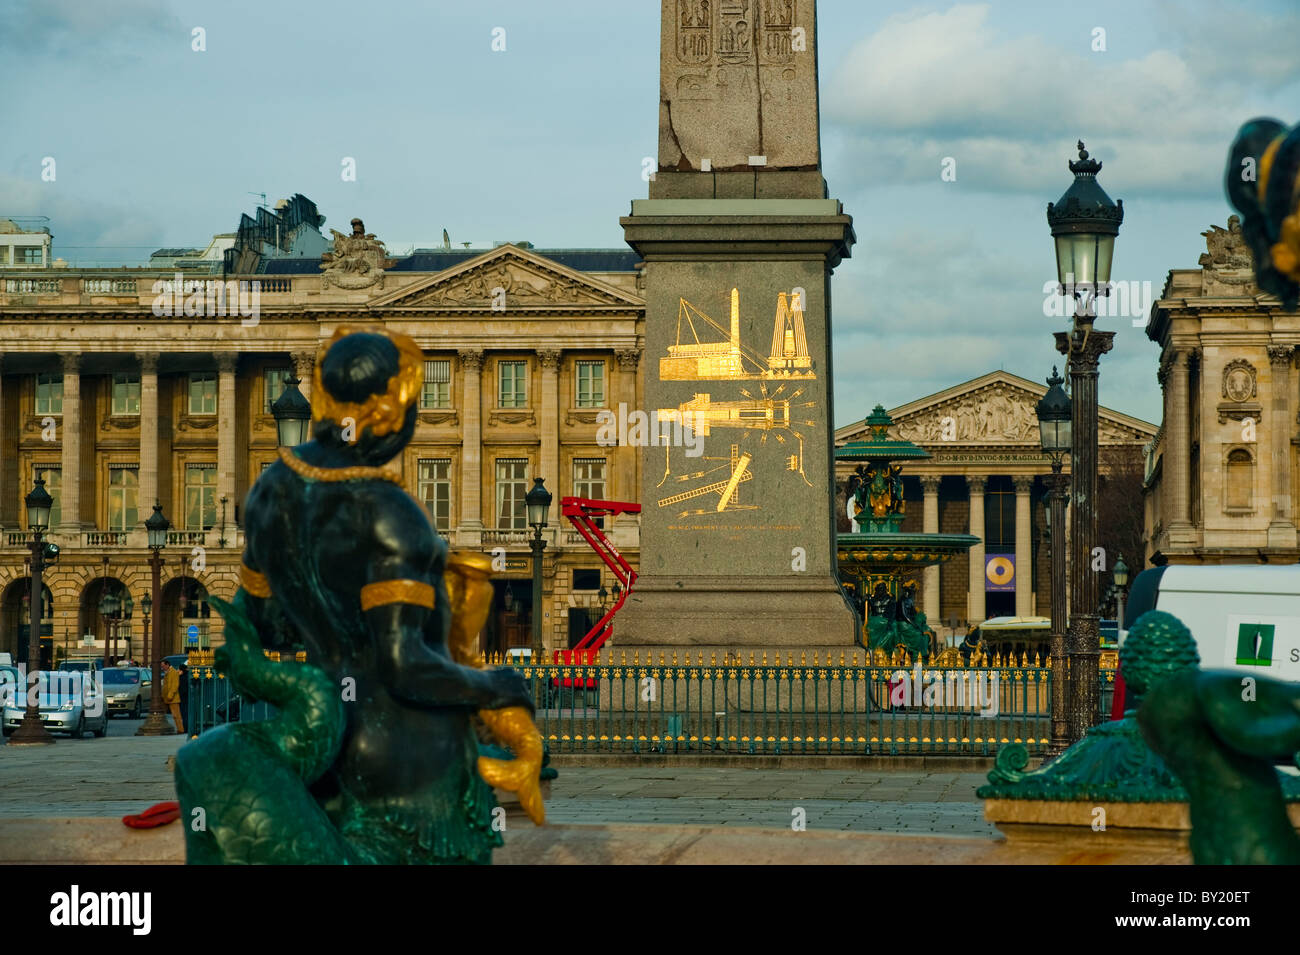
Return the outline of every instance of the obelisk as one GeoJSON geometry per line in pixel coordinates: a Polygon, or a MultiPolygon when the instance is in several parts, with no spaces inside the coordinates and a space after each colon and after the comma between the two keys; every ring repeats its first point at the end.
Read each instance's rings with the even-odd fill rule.
{"type": "Polygon", "coordinates": [[[854,644],[858,627],[836,577],[830,331],[830,274],[855,241],[851,219],[827,193],[820,166],[815,5],[813,0],[662,0],[659,153],[648,199],[632,201],[631,215],[621,219],[627,242],[645,259],[646,333],[645,412],[660,421],[660,443],[642,449],[640,576],[615,625],[617,645],[730,649],[749,647],[843,648],[854,644]]]}

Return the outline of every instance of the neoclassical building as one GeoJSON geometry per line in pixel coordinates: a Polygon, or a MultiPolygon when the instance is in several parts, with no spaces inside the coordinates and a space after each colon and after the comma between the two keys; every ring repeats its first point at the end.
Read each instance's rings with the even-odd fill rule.
{"type": "Polygon", "coordinates": [[[1284,312],[1276,298],[1261,293],[1255,284],[1251,258],[1235,215],[1225,228],[1214,226],[1205,233],[1207,248],[1196,269],[1171,269],[1159,300],[1153,306],[1146,334],[1161,347],[1158,378],[1163,394],[1163,424],[1147,451],[1145,510],[1147,557],[1154,563],[1293,563],[1300,559],[1293,503],[1298,492],[1297,446],[1300,442],[1297,399],[1300,377],[1295,360],[1300,339],[1300,315],[1284,312]]]}
{"type": "MultiPolygon", "coordinates": [[[[895,423],[890,436],[915,442],[931,454],[931,458],[904,464],[904,491],[907,509],[903,531],[969,533],[982,539],[968,554],[946,564],[925,569],[920,582],[923,610],[941,636],[997,615],[1045,616],[1050,614],[1050,556],[1045,494],[1051,464],[1041,451],[1036,406],[1047,386],[998,370],[889,410],[895,423]]],[[[1101,498],[1120,493],[1116,470],[1132,468],[1132,495],[1140,495],[1140,451],[1156,435],[1156,425],[1104,407],[1100,409],[1101,498]]],[[[848,462],[837,463],[837,478],[840,530],[849,531],[843,489],[854,467],[848,462]]],[[[864,421],[837,429],[836,446],[867,436],[864,421]]],[[[1125,560],[1132,565],[1138,555],[1132,552],[1125,560]]],[[[1134,526],[1134,539],[1140,541],[1140,526],[1134,526]]]]}
{"type": "MultiPolygon", "coordinates": [[[[0,651],[25,659],[31,584],[23,498],[41,475],[55,500],[50,537],[62,554],[44,573],[43,615],[46,658],[102,654],[110,626],[116,629],[119,655],[143,656],[142,598],[152,588],[143,521],[157,499],[172,524],[166,549],[159,622],[164,653],[182,649],[193,625],[201,647],[222,641],[220,619],[208,610],[207,595],[233,596],[243,541],[240,510],[246,491],[278,453],[271,405],[293,374],[308,397],[317,348],[341,325],[381,326],[413,337],[425,351],[425,381],[415,439],[392,466],[454,547],[498,553],[497,598],[485,638],[485,651],[529,645],[532,584],[523,496],[540,475],[554,495],[545,555],[544,633],[548,646],[566,647],[599,616],[600,590],[612,591],[614,578],[559,512],[562,495],[636,500],[638,451],[601,442],[597,417],[601,409],[640,408],[644,310],[636,255],[627,250],[535,250],[525,244],[483,249],[422,251],[394,260],[355,222],[353,236],[338,236],[333,254],[320,258],[270,257],[255,274],[213,274],[152,269],[0,271],[0,651]],[[110,625],[97,609],[106,591],[133,598],[133,617],[110,625]]],[[[638,523],[623,517],[605,530],[635,565],[638,548],[638,523]]]]}

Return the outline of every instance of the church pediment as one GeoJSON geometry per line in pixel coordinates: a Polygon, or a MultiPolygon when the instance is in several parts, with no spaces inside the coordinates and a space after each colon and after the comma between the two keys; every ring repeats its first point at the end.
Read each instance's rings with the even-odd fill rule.
{"type": "Polygon", "coordinates": [[[371,308],[428,308],[511,312],[520,309],[640,308],[643,302],[621,291],[543,257],[510,244],[492,250],[455,268],[372,302],[371,308]]]}
{"type": "MultiPolygon", "coordinates": [[[[1036,405],[1046,392],[1046,387],[1000,370],[891,410],[895,424],[890,430],[891,437],[911,441],[935,453],[949,447],[985,447],[998,446],[1030,450],[1038,448],[1040,443],[1036,405]]],[[[1155,434],[1157,426],[1103,407],[1100,411],[1099,443],[1104,444],[1146,443],[1155,434]]],[[[850,441],[866,434],[868,429],[862,421],[837,430],[836,443],[850,441]]]]}

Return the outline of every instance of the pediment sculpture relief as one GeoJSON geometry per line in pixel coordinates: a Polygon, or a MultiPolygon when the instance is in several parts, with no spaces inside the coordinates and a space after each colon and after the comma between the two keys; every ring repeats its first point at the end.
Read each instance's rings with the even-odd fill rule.
{"type": "Polygon", "coordinates": [[[1227,229],[1214,225],[1201,234],[1206,238],[1207,251],[1199,257],[1198,264],[1203,268],[1203,294],[1238,295],[1254,294],[1258,290],[1255,282],[1252,257],[1243,235],[1239,216],[1233,215],[1228,218],[1227,229]]]}
{"type": "Polygon", "coordinates": [[[582,304],[601,304],[615,301],[611,297],[564,275],[548,275],[526,268],[515,262],[497,260],[434,287],[406,304],[479,307],[506,310],[515,305],[541,306],[577,303],[582,304]]]}
{"type": "Polygon", "coordinates": [[[923,444],[950,442],[965,443],[980,442],[1024,444],[1038,442],[1038,424],[1032,397],[1006,389],[994,389],[959,397],[942,405],[921,411],[898,422],[893,428],[895,437],[923,444]]]}

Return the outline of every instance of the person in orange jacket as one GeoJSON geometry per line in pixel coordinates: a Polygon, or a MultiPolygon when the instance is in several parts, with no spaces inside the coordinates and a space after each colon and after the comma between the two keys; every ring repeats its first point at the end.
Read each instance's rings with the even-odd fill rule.
{"type": "Polygon", "coordinates": [[[178,733],[185,733],[180,704],[180,673],[166,661],[162,661],[163,682],[162,691],[162,699],[164,704],[168,706],[178,733]]]}

